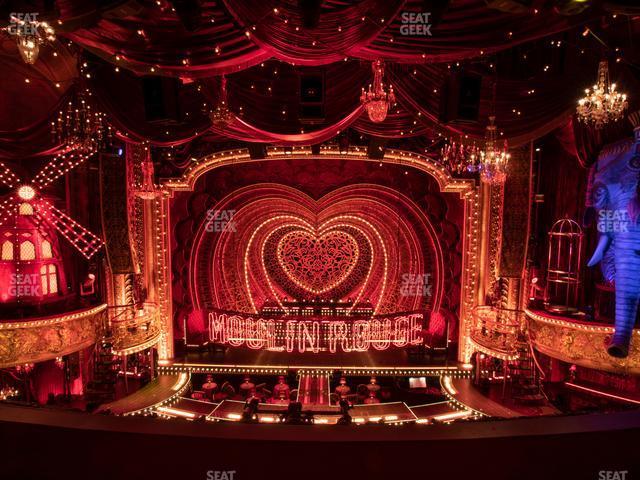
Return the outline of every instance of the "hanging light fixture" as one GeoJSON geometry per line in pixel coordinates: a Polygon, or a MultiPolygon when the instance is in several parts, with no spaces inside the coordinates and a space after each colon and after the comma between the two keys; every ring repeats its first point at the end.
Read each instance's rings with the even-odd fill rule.
{"type": "Polygon", "coordinates": [[[395,103],[395,96],[391,84],[387,89],[383,81],[384,73],[384,65],[381,60],[377,60],[371,64],[374,76],[373,83],[368,85],[368,90],[362,89],[362,93],[360,99],[361,103],[366,109],[369,117],[372,122],[379,123],[385,120],[388,112],[389,107],[395,103]]]}
{"type": "Polygon", "coordinates": [[[92,91],[83,83],[86,76],[84,72],[85,63],[79,68],[80,74],[79,81],[66,106],[59,111],[56,120],[51,122],[52,135],[55,141],[65,146],[70,150],[75,150],[85,152],[97,151],[110,145],[112,137],[112,130],[107,120],[107,116],[93,105],[92,91]]]}
{"type": "Polygon", "coordinates": [[[443,162],[450,172],[458,174],[465,172],[475,172],[479,171],[479,149],[475,143],[471,144],[464,143],[461,138],[460,142],[452,141],[448,142],[441,148],[441,157],[443,162]]]}
{"type": "Polygon", "coordinates": [[[217,128],[223,128],[233,121],[234,115],[229,108],[227,96],[227,80],[224,74],[221,78],[220,91],[218,103],[215,108],[210,114],[210,118],[213,124],[217,128]]]}
{"type": "Polygon", "coordinates": [[[23,14],[20,19],[13,13],[10,18],[10,25],[4,29],[11,35],[15,36],[19,52],[25,63],[30,64],[34,64],[38,58],[40,45],[55,41],[55,30],[46,22],[41,22],[36,20],[36,14],[23,14]]]}
{"type": "Polygon", "coordinates": [[[510,157],[507,140],[500,142],[497,133],[497,127],[495,124],[495,115],[489,116],[489,123],[486,128],[484,148],[479,151],[479,167],[482,181],[488,183],[503,183],[506,179],[506,170],[510,157]]]}
{"type": "Polygon", "coordinates": [[[158,193],[155,188],[153,180],[154,176],[154,165],[149,156],[142,162],[141,167],[142,181],[140,187],[135,191],[135,195],[144,200],[151,200],[157,197],[158,193]]]}
{"type": "Polygon", "coordinates": [[[621,119],[628,105],[626,95],[616,91],[616,83],[610,84],[608,61],[603,59],[599,64],[598,71],[598,79],[596,84],[590,89],[585,89],[585,96],[578,101],[577,114],[579,120],[586,124],[592,124],[595,128],[600,129],[606,124],[612,121],[617,121],[621,119]]]}

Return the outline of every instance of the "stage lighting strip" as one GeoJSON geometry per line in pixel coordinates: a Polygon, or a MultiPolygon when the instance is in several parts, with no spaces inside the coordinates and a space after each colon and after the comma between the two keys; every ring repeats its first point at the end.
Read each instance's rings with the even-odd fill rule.
{"type": "Polygon", "coordinates": [[[190,374],[185,372],[181,372],[177,381],[172,388],[175,393],[172,394],[167,398],[151,406],[129,412],[124,413],[123,416],[130,416],[139,415],[148,416],[154,413],[157,408],[164,407],[171,407],[177,403],[185,392],[190,388],[190,374]]]}
{"type": "MultiPolygon", "coordinates": [[[[452,377],[448,375],[443,375],[440,380],[442,390],[449,401],[453,407],[457,408],[462,411],[469,412],[469,416],[475,419],[483,417],[488,416],[488,415],[480,411],[474,409],[464,404],[456,399],[457,391],[452,383],[452,377]]],[[[447,415],[453,415],[451,414],[444,414],[447,415]]]]}
{"type": "Polygon", "coordinates": [[[448,376],[454,378],[470,378],[473,372],[464,366],[451,366],[416,368],[390,367],[380,367],[376,368],[352,366],[329,366],[316,368],[308,366],[283,366],[265,365],[261,366],[247,365],[222,365],[187,363],[176,363],[170,364],[159,360],[158,371],[165,374],[174,374],[182,372],[197,373],[252,374],[261,374],[284,375],[291,371],[302,371],[322,375],[340,372],[345,376],[354,375],[377,376],[424,376],[437,377],[448,376]]]}

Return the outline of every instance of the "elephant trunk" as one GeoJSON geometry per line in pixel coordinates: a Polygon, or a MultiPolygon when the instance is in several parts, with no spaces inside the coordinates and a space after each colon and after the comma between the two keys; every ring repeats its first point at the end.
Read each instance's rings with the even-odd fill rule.
{"type": "Polygon", "coordinates": [[[638,307],[640,299],[640,239],[627,235],[616,237],[615,254],[615,268],[616,272],[615,281],[616,309],[615,332],[608,351],[612,356],[623,357],[627,356],[629,346],[638,311],[638,307]]]}

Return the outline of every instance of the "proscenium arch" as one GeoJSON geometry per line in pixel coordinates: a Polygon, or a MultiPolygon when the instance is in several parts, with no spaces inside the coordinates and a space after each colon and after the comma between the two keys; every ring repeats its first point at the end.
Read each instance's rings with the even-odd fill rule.
{"type": "MultiPolygon", "coordinates": [[[[322,146],[318,155],[314,154],[309,147],[293,147],[289,150],[282,147],[269,147],[264,158],[252,159],[247,148],[242,148],[212,153],[199,158],[192,157],[192,162],[180,177],[165,179],[160,186],[162,196],[156,203],[156,213],[162,220],[161,234],[157,236],[157,247],[163,252],[171,252],[171,244],[168,213],[170,200],[175,191],[193,191],[197,180],[203,175],[216,168],[226,166],[269,161],[314,158],[402,165],[428,174],[435,179],[441,192],[458,193],[464,204],[464,213],[461,286],[458,360],[467,363],[473,350],[469,338],[472,321],[471,313],[477,304],[478,278],[478,261],[481,225],[480,221],[479,188],[475,179],[455,179],[446,168],[430,157],[420,154],[397,149],[388,150],[382,159],[374,159],[367,156],[366,148],[354,147],[346,154],[331,146],[322,146]]],[[[173,315],[171,311],[171,282],[164,281],[161,286],[167,307],[163,311],[163,336],[164,340],[163,358],[171,358],[173,354],[173,315]]],[[[159,260],[158,270],[170,272],[170,259],[164,254],[159,260]]]]}

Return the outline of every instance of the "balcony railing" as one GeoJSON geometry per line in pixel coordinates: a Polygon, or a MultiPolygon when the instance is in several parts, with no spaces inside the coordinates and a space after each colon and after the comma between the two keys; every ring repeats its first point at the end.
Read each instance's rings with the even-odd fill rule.
{"type": "Polygon", "coordinates": [[[628,356],[623,359],[612,357],[607,353],[606,345],[614,332],[613,326],[605,324],[587,321],[576,316],[563,316],[540,310],[527,309],[525,312],[528,319],[528,326],[532,343],[536,350],[550,357],[569,363],[589,368],[612,372],[636,375],[640,374],[640,329],[635,329],[628,356]]]}
{"type": "Polygon", "coordinates": [[[155,304],[147,303],[141,307],[132,305],[111,307],[109,309],[109,318],[106,327],[106,332],[105,339],[111,343],[114,354],[129,354],[141,351],[154,345],[159,340],[160,334],[160,321],[159,310],[155,304]]]}
{"type": "Polygon", "coordinates": [[[516,359],[518,355],[517,350],[518,338],[520,330],[519,312],[514,310],[499,309],[488,306],[481,306],[475,308],[473,313],[474,321],[471,332],[471,339],[476,349],[489,355],[507,360],[512,360],[516,359]]]}
{"type": "Polygon", "coordinates": [[[101,334],[106,316],[106,304],[102,304],[55,315],[32,317],[28,320],[11,320],[0,323],[0,368],[40,362],[50,360],[76,352],[95,343],[101,334]]]}

